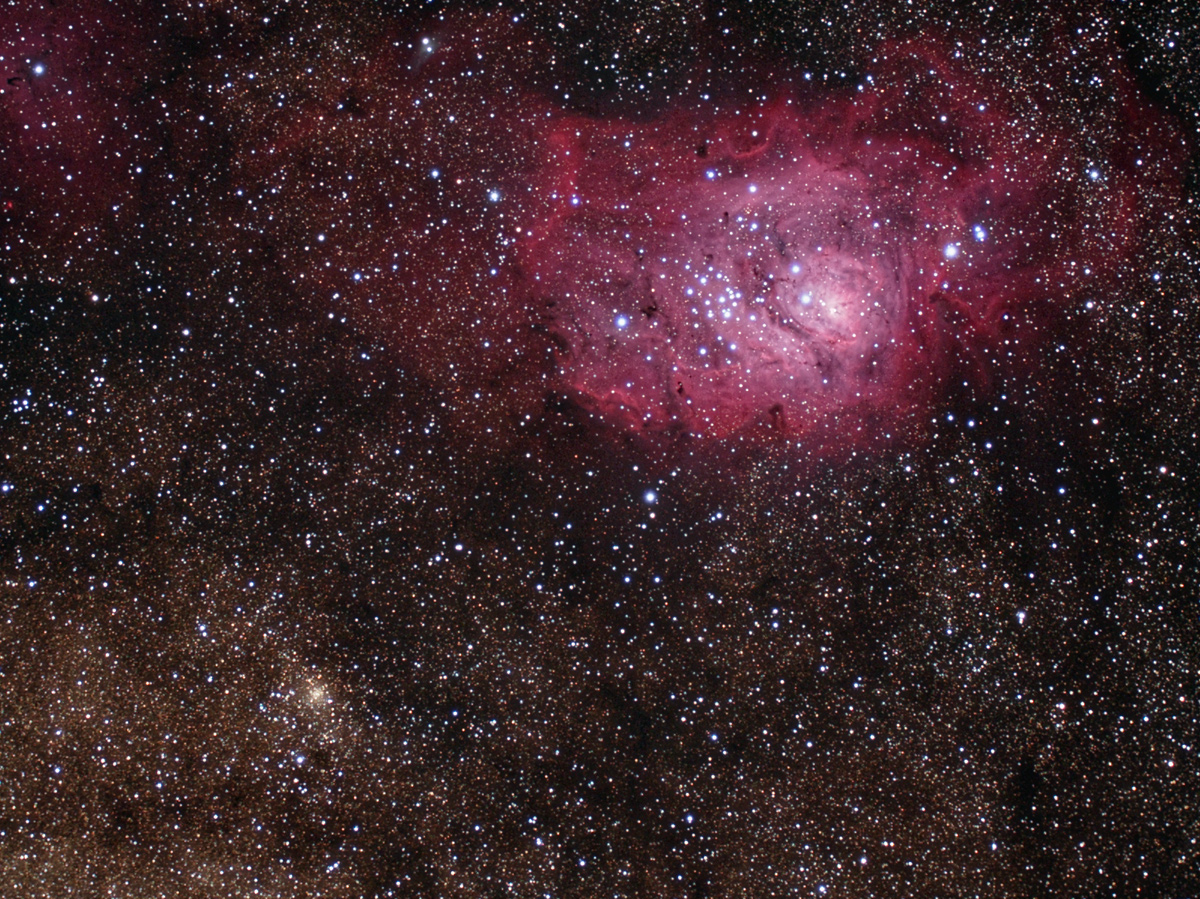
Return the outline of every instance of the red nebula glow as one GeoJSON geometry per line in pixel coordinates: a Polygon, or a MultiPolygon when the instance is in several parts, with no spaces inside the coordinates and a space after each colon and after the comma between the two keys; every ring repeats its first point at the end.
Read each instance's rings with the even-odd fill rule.
{"type": "MultiPolygon", "coordinates": [[[[835,86],[802,73],[740,76],[717,93],[677,97],[653,115],[585,114],[564,107],[538,79],[539,44],[519,27],[484,15],[448,21],[425,43],[418,32],[392,41],[348,80],[322,81],[305,102],[249,118],[234,159],[236,178],[275,190],[256,221],[290,282],[322,310],[384,337],[400,364],[443,393],[463,429],[485,443],[535,420],[562,397],[589,413],[597,430],[622,439],[797,440],[816,453],[912,433],[952,391],[980,391],[1028,375],[1041,342],[1062,337],[1051,324],[1088,300],[1110,301],[1143,245],[1163,182],[1178,178],[1181,143],[1167,120],[1142,101],[1118,62],[1105,68],[1103,89],[1085,103],[1064,87],[1052,59],[1034,59],[1002,81],[934,36],[878,47],[863,76],[835,86]]],[[[230,186],[230,209],[246,204],[230,186]]]]}
{"type": "Polygon", "coordinates": [[[561,116],[542,138],[553,154],[537,184],[554,204],[548,216],[526,228],[517,263],[530,297],[558,340],[560,376],[569,393],[611,424],[648,433],[682,431],[705,438],[772,432],[799,435],[871,425],[887,430],[953,378],[987,384],[1010,317],[1039,302],[1065,304],[1098,289],[1136,248],[1137,155],[1156,142],[1132,119],[1121,124],[1129,142],[1100,163],[1089,162],[1069,135],[1037,133],[1021,125],[1014,103],[920,44],[889,47],[885,62],[863,89],[816,97],[789,90],[769,100],[741,106],[709,105],[643,122],[561,116]]]}

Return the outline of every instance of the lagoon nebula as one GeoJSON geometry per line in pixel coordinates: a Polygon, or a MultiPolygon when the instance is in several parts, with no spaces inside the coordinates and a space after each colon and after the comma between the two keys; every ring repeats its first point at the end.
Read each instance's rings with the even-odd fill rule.
{"type": "MultiPolygon", "coordinates": [[[[1094,76],[1087,128],[1078,128],[1078,98],[1047,83],[1068,71],[1061,62],[1028,60],[1003,76],[971,59],[946,31],[880,43],[853,78],[784,65],[769,74],[753,66],[728,81],[685,89],[647,110],[630,103],[580,111],[536,77],[537,59],[549,51],[534,32],[497,14],[483,20],[456,17],[433,38],[386,47],[344,102],[303,111],[249,152],[290,173],[315,151],[342,174],[351,205],[370,212],[372,235],[310,226],[309,238],[357,259],[353,284],[341,272],[311,272],[328,296],[349,294],[356,316],[392,331],[394,352],[433,375],[494,364],[486,380],[508,382],[510,417],[525,409],[528,377],[594,416],[600,429],[661,444],[679,437],[806,442],[818,455],[840,447],[891,442],[950,392],[988,394],[998,379],[1027,368],[1038,344],[1054,339],[1053,320],[1120,294],[1129,264],[1147,249],[1159,191],[1179,192],[1184,151],[1178,124],[1143,96],[1120,61],[1094,76]],[[359,120],[349,131],[383,146],[364,159],[360,142],[333,152],[318,121],[348,106],[359,120]],[[513,365],[513,344],[534,360],[534,371],[513,365]],[[490,338],[462,339],[486,320],[490,338]],[[407,177],[378,174],[388,164],[402,167],[407,177]],[[414,210],[434,228],[413,228],[414,210]]],[[[1113,53],[1100,37],[1088,35],[1092,54],[1113,53]]],[[[305,196],[304,215],[321,211],[305,196]]]]}
{"type": "Polygon", "coordinates": [[[0,897],[865,897],[1194,896],[1200,891],[1199,616],[1200,229],[1197,224],[1200,40],[1185,10],[1167,3],[1070,1],[1041,8],[982,3],[365,2],[10,0],[0,14],[0,897]]]}
{"type": "Polygon", "coordinates": [[[629,429],[720,437],[776,432],[851,440],[867,428],[893,431],[916,403],[927,403],[953,380],[985,386],[994,368],[1003,368],[1016,321],[1038,316],[1041,303],[1065,309],[1114,290],[1114,274],[1139,251],[1148,211],[1138,192],[1178,161],[1160,131],[1170,126],[1137,103],[1125,74],[1111,73],[1110,137],[1087,141],[1056,126],[1049,112],[1027,114],[1031,97],[998,94],[936,43],[886,45],[856,88],[806,89],[811,72],[750,101],[717,102],[703,95],[697,108],[646,122],[567,117],[539,136],[551,155],[536,184],[552,207],[520,234],[516,256],[524,288],[556,339],[565,385],[589,408],[629,429]]]}

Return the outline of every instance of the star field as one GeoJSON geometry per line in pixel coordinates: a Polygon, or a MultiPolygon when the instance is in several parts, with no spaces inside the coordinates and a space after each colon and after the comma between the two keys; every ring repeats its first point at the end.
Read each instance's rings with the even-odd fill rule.
{"type": "Polygon", "coordinates": [[[0,897],[273,897],[1192,896],[1200,886],[1200,554],[1198,34],[1184,5],[1072,2],[1028,10],[997,4],[587,3],[6,3],[0,11],[0,897]]]}

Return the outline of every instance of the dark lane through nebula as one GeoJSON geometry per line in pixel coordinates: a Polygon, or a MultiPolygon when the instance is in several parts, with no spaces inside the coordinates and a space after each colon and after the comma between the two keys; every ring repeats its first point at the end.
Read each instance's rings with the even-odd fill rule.
{"type": "Polygon", "coordinates": [[[1064,0],[1060,3],[741,0],[329,0],[0,0],[0,897],[723,898],[1200,896],[1200,554],[1200,165],[1200,33],[1188,6],[1160,0],[1064,0]]]}

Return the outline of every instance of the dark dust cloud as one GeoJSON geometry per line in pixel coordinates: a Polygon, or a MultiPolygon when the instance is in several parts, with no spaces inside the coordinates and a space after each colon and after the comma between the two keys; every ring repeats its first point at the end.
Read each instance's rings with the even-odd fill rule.
{"type": "Polygon", "coordinates": [[[1197,229],[1200,37],[1186,7],[1157,2],[1048,4],[536,3],[8,2],[0,11],[0,889],[3,897],[483,897],[1194,896],[1200,889],[1200,537],[1200,233],[1197,229]]]}

